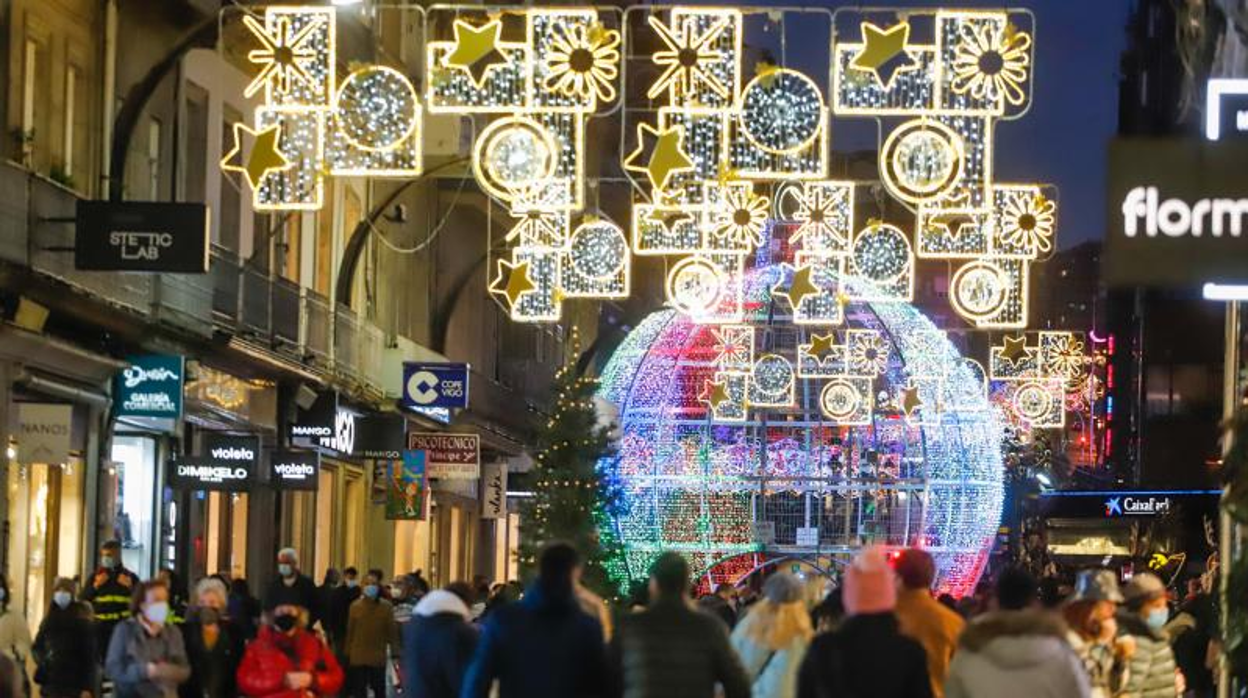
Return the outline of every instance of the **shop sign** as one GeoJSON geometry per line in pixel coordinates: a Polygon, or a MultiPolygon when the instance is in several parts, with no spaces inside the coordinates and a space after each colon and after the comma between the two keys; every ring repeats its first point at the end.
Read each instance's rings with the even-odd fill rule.
{"type": "Polygon", "coordinates": [[[204,203],[182,202],[124,202],[79,200],[76,207],[75,238],[75,267],[80,270],[205,274],[209,271],[209,249],[210,231],[208,206],[204,203]]]}
{"type": "Polygon", "coordinates": [[[199,491],[247,491],[250,487],[254,468],[253,463],[245,461],[219,461],[209,457],[187,456],[170,461],[170,467],[168,475],[169,485],[172,489],[199,491]]]}
{"type": "Polygon", "coordinates": [[[248,468],[253,470],[259,459],[260,449],[260,437],[253,435],[232,435],[208,432],[203,436],[203,452],[200,457],[209,459],[224,464],[244,463],[248,468]]]}
{"type": "Polygon", "coordinates": [[[18,460],[22,463],[60,464],[68,460],[71,444],[73,405],[48,403],[19,403],[18,408],[18,460]]]}
{"type": "Polygon", "coordinates": [[[412,432],[408,434],[408,449],[427,451],[427,474],[428,478],[447,479],[474,479],[480,477],[480,436],[476,434],[412,432]]]}
{"type": "Polygon", "coordinates": [[[297,420],[290,426],[289,435],[292,439],[304,439],[319,447],[347,455],[355,453],[357,414],[338,403],[338,393],[330,391],[319,394],[316,400],[308,410],[301,411],[297,420]]]}
{"type": "Polygon", "coordinates": [[[481,488],[481,519],[497,519],[506,518],[507,512],[506,500],[507,482],[507,466],[505,462],[491,462],[482,465],[481,488]]]}
{"type": "Polygon", "coordinates": [[[309,450],[290,450],[288,451],[273,451],[269,453],[269,482],[275,489],[282,490],[316,491],[318,487],[320,463],[320,453],[309,450]]]}
{"type": "Polygon", "coordinates": [[[389,476],[386,489],[385,516],[386,520],[424,520],[425,502],[427,495],[427,454],[423,451],[410,451],[403,451],[401,459],[390,462],[389,476]]]}
{"type": "Polygon", "coordinates": [[[1111,144],[1109,170],[1109,220],[1103,271],[1108,285],[1119,287],[1165,287],[1198,291],[1205,283],[1248,284],[1248,266],[1242,262],[1248,254],[1248,167],[1248,140],[1215,143],[1185,139],[1135,139],[1118,139],[1111,144]]]}
{"type": "Polygon", "coordinates": [[[405,447],[406,420],[401,414],[371,414],[354,419],[354,434],[353,455],[364,458],[385,459],[399,459],[405,447]]]}
{"type": "Polygon", "coordinates": [[[1105,517],[1128,516],[1153,516],[1167,513],[1172,509],[1173,499],[1167,496],[1136,496],[1126,495],[1107,497],[1104,502],[1105,512],[1105,517]]]}
{"type": "Polygon", "coordinates": [[[405,407],[424,408],[467,408],[469,403],[469,365],[462,363],[405,362],[403,368],[403,388],[402,403],[405,407]]]}
{"type": "Polygon", "coordinates": [[[1129,491],[1099,490],[1095,491],[1059,491],[1040,493],[1041,513],[1048,518],[1090,518],[1111,519],[1162,516],[1180,507],[1216,511],[1220,490],[1175,490],[1129,491]]]}
{"type": "Polygon", "coordinates": [[[128,357],[129,366],[119,373],[115,380],[115,403],[118,416],[131,417],[177,418],[181,416],[184,372],[184,360],[182,356],[153,354],[128,357]]]}
{"type": "Polygon", "coordinates": [[[1208,80],[1206,92],[1205,129],[1206,137],[1213,142],[1225,138],[1248,138],[1248,79],[1238,78],[1213,78],[1208,80]]]}

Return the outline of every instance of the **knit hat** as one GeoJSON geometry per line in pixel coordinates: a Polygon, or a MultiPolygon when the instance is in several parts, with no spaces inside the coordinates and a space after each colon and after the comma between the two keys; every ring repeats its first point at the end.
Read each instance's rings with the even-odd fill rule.
{"type": "Polygon", "coordinates": [[[843,582],[843,600],[846,611],[851,615],[878,613],[892,610],[896,602],[895,576],[882,549],[874,545],[862,550],[845,570],[843,582]]]}
{"type": "Polygon", "coordinates": [[[1107,601],[1120,604],[1123,600],[1116,577],[1112,571],[1103,569],[1083,570],[1078,574],[1075,585],[1075,589],[1070,601],[1081,601],[1085,600],[1100,601],[1107,601]]]}
{"type": "Polygon", "coordinates": [[[791,603],[801,600],[803,589],[801,581],[791,574],[783,571],[772,575],[767,579],[762,588],[762,592],[767,600],[776,605],[791,603]]]}
{"type": "Polygon", "coordinates": [[[1165,586],[1161,579],[1150,573],[1140,573],[1133,576],[1124,586],[1122,590],[1122,595],[1125,599],[1126,604],[1130,606],[1137,606],[1151,600],[1165,595],[1165,586]]]}

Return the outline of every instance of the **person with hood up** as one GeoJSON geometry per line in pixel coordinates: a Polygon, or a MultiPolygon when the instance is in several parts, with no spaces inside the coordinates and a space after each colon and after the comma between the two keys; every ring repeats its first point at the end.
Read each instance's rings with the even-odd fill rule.
{"type": "Polygon", "coordinates": [[[416,606],[411,620],[402,626],[401,672],[405,698],[459,698],[465,674],[478,641],[479,633],[472,624],[471,611],[468,600],[472,598],[472,590],[464,582],[455,582],[445,589],[430,591],[416,606]]]}
{"type": "Polygon", "coordinates": [[[860,551],[843,574],[843,603],[848,616],[836,631],[820,635],[813,640],[799,671],[798,698],[931,698],[932,693],[924,650],[918,642],[900,633],[898,622],[893,612],[896,602],[896,583],[894,574],[882,549],[873,545],[860,551]]]}
{"type": "Polygon", "coordinates": [[[538,578],[519,602],[502,607],[490,615],[465,677],[460,698],[488,698],[493,682],[498,681],[500,698],[590,698],[609,693],[603,631],[599,621],[581,611],[574,588],[581,572],[581,560],[576,550],[566,543],[550,543],[540,555],[538,578]]]}
{"type": "Polygon", "coordinates": [[[1115,617],[1115,608],[1123,599],[1114,573],[1108,569],[1084,570],[1077,577],[1074,592],[1061,611],[1068,628],[1067,640],[1082,663],[1090,685],[1092,698],[1110,698],[1117,695],[1125,679],[1127,647],[1128,643],[1117,639],[1118,626],[1115,617]]]}
{"type": "Polygon", "coordinates": [[[279,604],[268,616],[269,622],[261,627],[255,640],[248,644],[236,676],[238,690],[241,695],[257,698],[305,698],[337,695],[343,686],[344,674],[333,654],[318,636],[305,628],[304,609],[293,604],[279,604]]]}
{"type": "Polygon", "coordinates": [[[943,686],[958,638],[965,624],[964,619],[956,612],[946,607],[934,598],[931,591],[936,572],[935,561],[928,552],[914,547],[900,552],[895,561],[894,569],[900,585],[895,611],[902,634],[915,639],[923,646],[927,660],[933,695],[937,698],[943,696],[943,686]]]}
{"type": "Polygon", "coordinates": [[[1003,571],[996,582],[995,610],[980,616],[969,623],[959,639],[959,647],[952,660],[945,686],[945,698],[994,698],[1007,695],[1011,698],[1089,698],[1090,686],[1081,662],[1066,640],[1066,628],[1060,617],[1039,607],[1038,583],[1028,572],[1010,567],[1003,571]]]}
{"type": "Polygon", "coordinates": [[[1151,573],[1140,573],[1133,576],[1123,588],[1124,606],[1118,613],[1119,635],[1129,639],[1127,679],[1122,692],[1124,698],[1173,698],[1184,691],[1183,676],[1178,672],[1168,636],[1164,629],[1169,617],[1165,586],[1161,579],[1151,573]]]}
{"type": "Polygon", "coordinates": [[[798,671],[814,633],[809,612],[804,597],[804,588],[801,581],[787,572],[779,572],[770,576],[763,585],[763,600],[756,604],[732,633],[732,645],[740,657],[752,684],[752,698],[792,698],[796,696],[798,671]]]}

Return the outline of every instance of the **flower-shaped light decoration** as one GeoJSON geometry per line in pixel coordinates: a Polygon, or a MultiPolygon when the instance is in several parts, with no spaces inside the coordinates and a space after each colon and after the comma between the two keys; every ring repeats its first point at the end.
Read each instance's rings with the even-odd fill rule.
{"type": "Polygon", "coordinates": [[[1029,75],[1031,35],[1017,30],[1010,24],[985,23],[977,27],[968,24],[964,30],[966,35],[958,46],[952,65],[952,90],[959,94],[969,94],[977,100],[993,101],[1002,98],[1011,105],[1020,106],[1026,98],[1024,86],[1029,75]]]}
{"type": "Polygon", "coordinates": [[[854,341],[850,342],[849,361],[851,374],[872,376],[881,374],[886,370],[889,357],[889,344],[881,333],[872,333],[864,336],[856,337],[854,341]]]}
{"type": "Polygon", "coordinates": [[[1084,370],[1088,360],[1084,353],[1084,343],[1073,336],[1068,335],[1055,338],[1053,347],[1052,360],[1053,369],[1065,377],[1068,382],[1079,382],[1083,376],[1084,370]]]}
{"type": "Polygon", "coordinates": [[[720,205],[720,214],[713,232],[716,236],[743,247],[757,247],[765,242],[765,225],[770,205],[768,197],[756,195],[749,185],[729,187],[725,192],[720,205]]]}
{"type": "Polygon", "coordinates": [[[614,100],[616,93],[615,81],[619,72],[620,53],[618,49],[621,39],[619,31],[605,29],[598,23],[590,25],[577,24],[569,25],[555,25],[563,29],[555,32],[551,39],[549,53],[543,58],[547,73],[544,83],[546,89],[569,97],[585,99],[596,99],[605,102],[614,100]]]}
{"type": "Polygon", "coordinates": [[[652,84],[647,93],[648,98],[655,99],[671,86],[677,95],[693,95],[697,90],[700,83],[723,98],[729,98],[730,89],[707,69],[706,64],[722,59],[721,52],[710,48],[731,25],[730,20],[725,18],[717,22],[699,35],[692,21],[683,22],[679,35],[653,15],[648,21],[665,45],[665,49],[654,52],[652,59],[655,64],[664,67],[664,71],[652,84]]]}
{"type": "Polygon", "coordinates": [[[1001,241],[1005,244],[1024,248],[1031,253],[1046,252],[1051,251],[1055,225],[1055,203],[1040,195],[1010,197],[1005,203],[1001,217],[1001,241]]]}

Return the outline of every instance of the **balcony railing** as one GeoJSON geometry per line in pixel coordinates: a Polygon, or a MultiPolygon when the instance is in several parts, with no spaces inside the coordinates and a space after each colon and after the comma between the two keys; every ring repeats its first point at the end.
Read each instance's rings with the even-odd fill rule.
{"type": "Polygon", "coordinates": [[[330,303],[327,299],[244,261],[230,250],[216,246],[212,247],[208,275],[77,271],[73,264],[75,196],[73,192],[10,162],[0,162],[0,261],[26,267],[69,286],[83,294],[136,315],[145,321],[170,325],[193,335],[210,336],[214,331],[240,336],[307,364],[310,368],[380,390],[385,333],[347,308],[330,303]]]}

